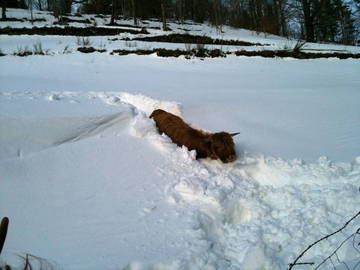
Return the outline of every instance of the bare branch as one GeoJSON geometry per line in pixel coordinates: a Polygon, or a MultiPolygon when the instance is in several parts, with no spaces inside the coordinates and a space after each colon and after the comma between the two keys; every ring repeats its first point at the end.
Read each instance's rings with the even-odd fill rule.
{"type": "MultiPolygon", "coordinates": [[[[293,263],[289,264],[289,270],[290,270],[296,265],[302,264],[297,262],[299,261],[299,260],[307,251],[320,242],[340,232],[348,226],[349,224],[350,223],[359,216],[360,216],[360,210],[359,212],[344,224],[341,228],[334,232],[325,236],[322,238],[316,241],[310,245],[295,259],[293,263]]],[[[352,235],[343,242],[332,254],[327,259],[331,257],[343,244],[343,243],[356,234],[359,230],[354,234],[352,235]]],[[[325,259],[324,262],[326,261],[325,259]]],[[[319,266],[316,268],[317,269],[319,266]]]]}

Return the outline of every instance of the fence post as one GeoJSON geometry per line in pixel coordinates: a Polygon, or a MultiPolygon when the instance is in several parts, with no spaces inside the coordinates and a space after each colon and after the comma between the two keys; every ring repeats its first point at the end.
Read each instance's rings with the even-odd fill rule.
{"type": "Polygon", "coordinates": [[[6,217],[4,217],[1,222],[0,227],[0,254],[1,254],[3,246],[4,246],[5,240],[7,233],[9,221],[10,220],[6,217]]]}

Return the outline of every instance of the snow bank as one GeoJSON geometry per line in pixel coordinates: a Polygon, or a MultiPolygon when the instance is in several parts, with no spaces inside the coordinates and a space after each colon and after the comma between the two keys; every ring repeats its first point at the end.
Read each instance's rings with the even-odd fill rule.
{"type": "Polygon", "coordinates": [[[181,116],[181,108],[179,103],[174,102],[162,101],[156,100],[146,96],[139,94],[136,95],[128,93],[121,93],[118,95],[114,95],[110,101],[110,105],[119,102],[128,104],[132,106],[138,110],[145,113],[149,117],[152,112],[157,109],[162,109],[172,113],[176,115],[181,116]]]}

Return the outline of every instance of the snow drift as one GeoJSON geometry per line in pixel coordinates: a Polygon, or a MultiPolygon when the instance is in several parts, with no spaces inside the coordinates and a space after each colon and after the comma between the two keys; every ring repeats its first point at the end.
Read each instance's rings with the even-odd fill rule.
{"type": "MultiPolygon", "coordinates": [[[[66,269],[195,269],[284,269],[308,244],[331,232],[358,210],[360,169],[359,157],[350,163],[333,162],[323,156],[316,163],[307,163],[301,160],[286,160],[243,152],[237,162],[226,164],[212,160],[195,160],[195,152],[175,146],[166,136],[158,134],[154,122],[148,117],[152,110],[160,108],[182,116],[182,109],[179,103],[157,100],[143,95],[117,92],[39,92],[19,93],[13,92],[0,97],[5,107],[11,104],[22,104],[24,110],[2,115],[0,145],[2,155],[0,162],[1,183],[0,214],[10,216],[11,223],[3,262],[16,263],[14,255],[20,253],[39,255],[66,269]],[[52,114],[44,116],[41,107],[54,106],[52,114]],[[26,115],[27,106],[34,109],[32,117],[26,115]],[[93,116],[84,114],[94,107],[93,116]]],[[[310,252],[306,260],[318,261],[332,252],[335,245],[356,228],[358,221],[341,234],[310,252]]],[[[358,255],[345,246],[338,254],[340,261],[355,262],[358,255]]],[[[241,141],[237,141],[238,151],[242,151],[241,141]]]]}

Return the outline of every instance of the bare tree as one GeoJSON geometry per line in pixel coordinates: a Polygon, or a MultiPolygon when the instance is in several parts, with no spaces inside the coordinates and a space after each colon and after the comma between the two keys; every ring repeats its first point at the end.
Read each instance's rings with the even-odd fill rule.
{"type": "Polygon", "coordinates": [[[136,15],[136,0],[131,0],[132,2],[132,13],[133,17],[134,25],[137,25],[138,23],[136,15]]]}
{"type": "Polygon", "coordinates": [[[211,0],[212,10],[211,8],[212,15],[210,19],[211,23],[217,28],[217,30],[221,32],[222,24],[221,17],[222,5],[221,0],[211,0]]]}
{"type": "Polygon", "coordinates": [[[315,10],[313,1],[309,0],[301,0],[300,4],[301,4],[303,14],[304,24],[305,30],[306,40],[312,42],[315,40],[315,29],[314,31],[315,15],[314,17],[315,10]]]}
{"type": "Polygon", "coordinates": [[[161,7],[162,21],[163,27],[162,25],[163,31],[167,31],[168,29],[167,30],[166,19],[166,15],[165,4],[165,0],[161,0],[161,7]]]}
{"type": "Polygon", "coordinates": [[[41,11],[42,9],[43,11],[43,1],[41,0],[36,1],[38,2],[34,2],[34,4],[36,8],[37,9],[41,11]]]}
{"type": "Polygon", "coordinates": [[[274,3],[276,12],[276,16],[278,20],[279,30],[279,34],[283,36],[288,36],[287,18],[286,9],[286,0],[274,0],[274,3]]]}
{"type": "Polygon", "coordinates": [[[178,19],[182,25],[184,22],[184,2],[185,4],[184,0],[177,0],[176,5],[177,5],[177,9],[178,19]]]}
{"type": "Polygon", "coordinates": [[[7,0],[2,0],[2,19],[5,20],[6,18],[6,8],[7,0]]]}
{"type": "Polygon", "coordinates": [[[112,9],[111,20],[110,24],[113,25],[115,24],[116,10],[116,0],[112,0],[112,9]]]}
{"type": "Polygon", "coordinates": [[[33,24],[34,17],[33,16],[33,0],[28,0],[28,7],[30,11],[31,16],[31,20],[33,24]]]}
{"type": "Polygon", "coordinates": [[[316,40],[315,33],[316,24],[318,19],[319,14],[321,13],[323,8],[324,0],[296,0],[295,5],[300,11],[301,20],[304,28],[304,33],[306,41],[310,42],[314,42],[316,40]]]}

